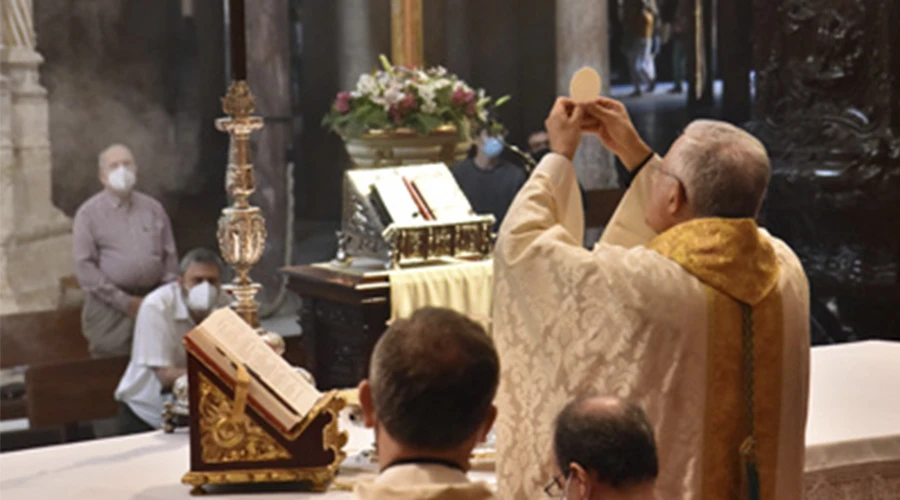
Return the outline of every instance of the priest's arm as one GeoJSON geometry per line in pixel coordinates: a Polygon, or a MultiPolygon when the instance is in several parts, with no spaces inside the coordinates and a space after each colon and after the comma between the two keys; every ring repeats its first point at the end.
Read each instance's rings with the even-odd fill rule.
{"type": "MultiPolygon", "coordinates": [[[[515,199],[500,230],[495,256],[498,265],[513,267],[527,259],[529,255],[539,255],[543,258],[568,260],[590,258],[592,254],[583,248],[584,215],[580,193],[571,159],[574,154],[573,142],[564,140],[576,132],[574,145],[577,149],[580,130],[559,131],[559,127],[574,126],[583,129],[597,123],[589,120],[579,108],[566,110],[567,102],[560,100],[546,122],[552,138],[557,138],[556,152],[546,155],[515,199]],[[554,127],[554,113],[567,115],[557,117],[554,127]]],[[[610,126],[597,133],[606,145],[610,145],[635,178],[606,228],[601,243],[629,247],[647,244],[656,234],[645,222],[643,207],[649,191],[650,176],[648,172],[658,159],[636,134],[623,106],[615,101],[602,99],[603,112],[620,115],[603,123],[624,123],[620,132],[610,126]]]]}

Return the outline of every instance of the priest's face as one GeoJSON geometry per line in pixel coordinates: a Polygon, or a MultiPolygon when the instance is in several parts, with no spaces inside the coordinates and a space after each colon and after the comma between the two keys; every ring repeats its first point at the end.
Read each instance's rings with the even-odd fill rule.
{"type": "Polygon", "coordinates": [[[651,162],[647,167],[652,171],[648,172],[652,177],[650,192],[645,203],[644,211],[646,223],[657,233],[662,233],[674,226],[691,218],[690,210],[683,181],[678,175],[673,172],[673,162],[679,158],[679,148],[685,147],[680,137],[671,148],[669,152],[661,162],[651,162]]]}

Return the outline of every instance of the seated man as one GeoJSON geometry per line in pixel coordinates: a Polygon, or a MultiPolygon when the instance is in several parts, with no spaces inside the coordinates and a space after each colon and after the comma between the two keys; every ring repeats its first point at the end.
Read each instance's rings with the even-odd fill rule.
{"type": "Polygon", "coordinates": [[[186,373],[186,353],[182,343],[183,337],[203,320],[213,309],[227,305],[227,297],[219,288],[223,270],[222,262],[216,253],[204,248],[198,248],[186,253],[180,264],[180,274],[177,281],[161,286],[146,296],[141,304],[136,320],[131,360],[115,392],[115,399],[120,403],[117,424],[119,434],[129,434],[161,428],[163,407],[165,402],[163,392],[170,390],[175,380],[186,373]]]}
{"type": "Polygon", "coordinates": [[[355,494],[360,499],[486,499],[494,496],[484,483],[471,483],[466,475],[472,450],[489,433],[496,415],[496,409],[492,404],[499,378],[499,359],[491,340],[479,324],[452,310],[436,308],[425,308],[416,312],[408,319],[395,321],[378,342],[372,354],[369,378],[359,384],[359,395],[366,426],[375,427],[380,473],[374,483],[358,485],[355,494]]]}
{"type": "Polygon", "coordinates": [[[558,473],[545,489],[548,496],[576,499],[656,500],[655,482],[658,472],[658,462],[653,429],[644,412],[639,406],[616,399],[596,396],[589,396],[576,399],[568,404],[556,418],[553,440],[553,447],[558,473]]]}

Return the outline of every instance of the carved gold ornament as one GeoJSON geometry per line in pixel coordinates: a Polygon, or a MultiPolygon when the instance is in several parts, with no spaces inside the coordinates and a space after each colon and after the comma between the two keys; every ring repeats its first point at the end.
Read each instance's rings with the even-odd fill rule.
{"type": "Polygon", "coordinates": [[[290,454],[258,425],[248,418],[244,412],[236,413],[229,397],[209,380],[204,374],[199,373],[200,382],[199,421],[203,462],[211,464],[216,463],[251,462],[291,458],[290,454]]]}

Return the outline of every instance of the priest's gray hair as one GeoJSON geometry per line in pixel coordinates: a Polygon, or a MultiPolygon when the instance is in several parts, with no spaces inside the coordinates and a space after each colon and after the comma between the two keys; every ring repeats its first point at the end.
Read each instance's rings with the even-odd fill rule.
{"type": "Polygon", "coordinates": [[[748,132],[728,123],[712,120],[694,120],[685,130],[676,153],[673,170],[683,182],[688,201],[697,217],[754,218],[758,215],[771,175],[770,161],[764,145],[748,132]]]}

